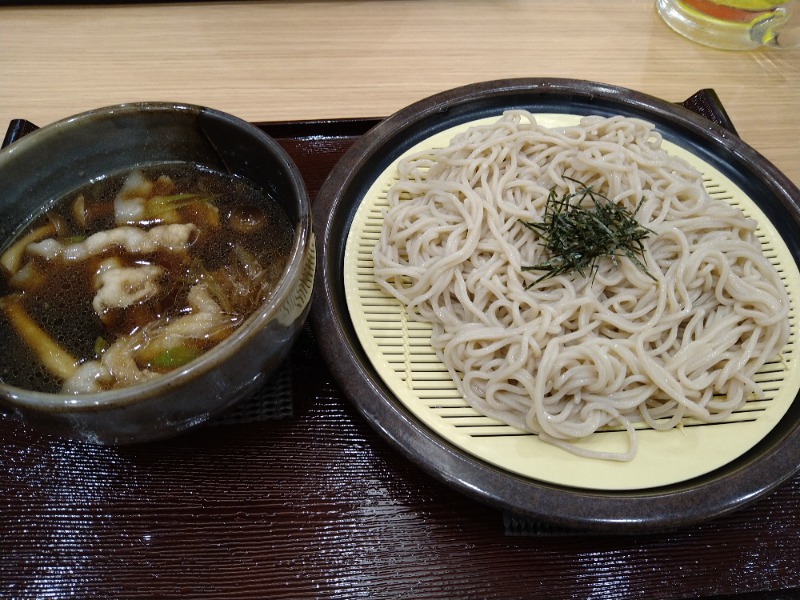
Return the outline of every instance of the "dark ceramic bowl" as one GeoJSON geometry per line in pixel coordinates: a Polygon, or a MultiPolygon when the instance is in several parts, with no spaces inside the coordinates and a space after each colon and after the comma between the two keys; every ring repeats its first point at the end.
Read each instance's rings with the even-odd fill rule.
{"type": "Polygon", "coordinates": [[[211,418],[258,388],[287,355],[308,314],[315,267],[315,257],[309,199],[297,167],[277,142],[255,127],[235,117],[204,107],[164,103],[137,103],[107,107],[77,115],[36,130],[0,152],[0,239],[5,246],[23,224],[48,208],[54,201],[87,183],[92,178],[151,163],[190,162],[239,175],[268,190],[283,206],[294,226],[294,242],[283,277],[269,299],[226,340],[182,368],[137,386],[93,394],[73,395],[39,393],[0,383],[0,403],[15,416],[57,434],[102,444],[123,444],[168,437],[211,418]]]}
{"type": "Polygon", "coordinates": [[[338,383],[375,430],[420,467],[465,494],[499,508],[523,524],[551,523],[575,532],[636,533],[672,529],[728,513],[763,496],[800,470],[800,401],[796,401],[765,438],[745,454],[710,473],[671,485],[631,490],[598,490],[560,485],[524,477],[487,462],[446,440],[409,410],[380,376],[355,330],[345,293],[344,270],[346,245],[355,214],[371,186],[392,162],[419,142],[456,125],[498,115],[509,109],[525,109],[535,113],[621,115],[653,122],[665,139],[700,157],[720,171],[757,203],[780,233],[796,262],[800,265],[800,191],[786,176],[733,133],[730,122],[713,92],[694,96],[680,106],[636,91],[595,82],[565,79],[542,78],[489,81],[456,88],[421,100],[391,115],[357,140],[330,173],[314,201],[315,229],[319,238],[319,262],[312,315],[321,352],[338,383]]]}

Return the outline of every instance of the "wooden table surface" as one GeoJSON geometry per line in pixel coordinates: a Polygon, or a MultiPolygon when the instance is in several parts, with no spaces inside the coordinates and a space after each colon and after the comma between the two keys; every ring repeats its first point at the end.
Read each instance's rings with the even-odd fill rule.
{"type": "MultiPolygon", "coordinates": [[[[795,478],[755,504],[722,519],[673,532],[623,536],[511,537],[504,535],[501,515],[426,476],[377,436],[343,396],[320,360],[309,328],[291,360],[297,406],[292,419],[211,427],[144,448],[110,449],[77,444],[42,435],[0,414],[0,596],[8,598],[113,597],[468,598],[678,598],[693,597],[790,598],[800,585],[800,478],[795,478]]],[[[171,100],[206,105],[258,122],[385,116],[427,95],[472,82],[513,77],[561,77],[593,80],[627,87],[672,101],[682,101],[701,88],[715,89],[742,138],[800,185],[800,50],[729,52],[702,47],[677,36],[660,23],[652,2],[643,0],[479,1],[462,0],[332,1],[90,4],[86,5],[0,5],[0,127],[19,117],[41,126],[94,107],[128,101],[171,100]]],[[[308,175],[315,190],[330,162],[308,175]]]]}
{"type": "Polygon", "coordinates": [[[510,77],[569,77],[625,86],[669,100],[681,101],[703,86],[716,89],[742,136],[796,182],[800,181],[800,50],[780,51],[729,52],[702,47],[680,37],[664,26],[648,0],[476,1],[472,0],[356,1],[288,2],[265,1],[0,8],[0,123],[22,116],[40,125],[101,105],[140,100],[174,100],[208,105],[252,121],[385,116],[425,96],[464,84],[510,77]]]}

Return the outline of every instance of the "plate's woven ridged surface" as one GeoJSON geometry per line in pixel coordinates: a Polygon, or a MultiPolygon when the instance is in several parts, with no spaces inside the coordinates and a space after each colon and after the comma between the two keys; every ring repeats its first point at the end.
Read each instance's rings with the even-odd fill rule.
{"type": "MultiPolygon", "coordinates": [[[[788,248],[762,211],[734,183],[710,165],[680,147],[664,142],[666,150],[682,157],[703,173],[706,188],[710,196],[732,203],[759,223],[758,235],[767,258],[778,270],[790,296],[791,337],[782,355],[764,366],[757,376],[764,397],[751,399],[724,423],[709,426],[686,418],[679,429],[659,433],[639,424],[640,450],[630,464],[579,458],[540,441],[537,437],[480,414],[466,403],[430,343],[431,325],[408,320],[401,303],[385,295],[373,280],[372,250],[380,234],[383,212],[387,207],[387,192],[396,179],[396,160],[375,180],[356,213],[348,236],[344,265],[345,294],[356,332],[378,375],[415,416],[443,438],[476,457],[514,473],[537,480],[573,487],[612,490],[639,489],[668,485],[702,475],[725,464],[751,449],[782,418],[800,388],[797,337],[797,306],[800,301],[800,274],[788,248]]],[[[581,443],[588,447],[620,449],[628,442],[624,431],[598,433],[581,443]]],[[[404,154],[446,144],[455,132],[471,126],[472,122],[430,137],[404,154]]],[[[540,115],[539,122],[548,126],[567,125],[578,120],[574,115],[540,115]]]]}

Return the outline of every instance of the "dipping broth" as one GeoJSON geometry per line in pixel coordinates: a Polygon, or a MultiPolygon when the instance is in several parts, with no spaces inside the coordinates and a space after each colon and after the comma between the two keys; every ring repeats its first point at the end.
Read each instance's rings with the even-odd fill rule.
{"type": "Polygon", "coordinates": [[[0,378],[6,384],[41,392],[89,393],[137,384],[179,368],[227,338],[271,293],[284,272],[293,241],[293,228],[284,210],[267,193],[246,180],[192,165],[161,165],[142,168],[95,181],[58,201],[48,212],[34,221],[10,244],[0,258],[0,378]]]}

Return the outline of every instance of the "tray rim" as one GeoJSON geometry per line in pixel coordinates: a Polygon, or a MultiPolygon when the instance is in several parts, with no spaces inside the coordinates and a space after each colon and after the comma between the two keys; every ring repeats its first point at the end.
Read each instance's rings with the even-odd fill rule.
{"type": "MultiPolygon", "coordinates": [[[[800,468],[800,422],[785,432],[779,431],[740,458],[707,476],[660,488],[611,493],[564,487],[524,479],[482,462],[434,435],[401,405],[391,394],[364,357],[347,316],[335,310],[340,285],[336,273],[344,254],[333,256],[331,246],[346,236],[356,205],[343,208],[346,195],[357,187],[357,174],[388,158],[377,157],[411,126],[464,109],[465,105],[487,102],[487,97],[538,94],[544,97],[572,97],[621,103],[634,112],[657,116],[693,136],[698,144],[708,144],[717,152],[722,149],[750,165],[794,219],[798,221],[800,192],[777,168],[739,138],[730,128],[686,107],[625,88],[597,82],[557,78],[524,78],[489,81],[455,88],[411,104],[381,122],[354,143],[329,174],[314,201],[315,228],[319,243],[319,266],[316,276],[312,320],[325,361],[341,388],[373,428],[407,458],[438,479],[473,498],[519,516],[547,521],[569,528],[608,533],[634,533],[676,528],[732,512],[758,499],[794,475],[800,468]],[[565,500],[572,504],[568,513],[563,510],[565,500]]],[[[797,261],[797,246],[790,249],[797,261]]],[[[712,104],[718,100],[712,90],[712,104]]]]}

